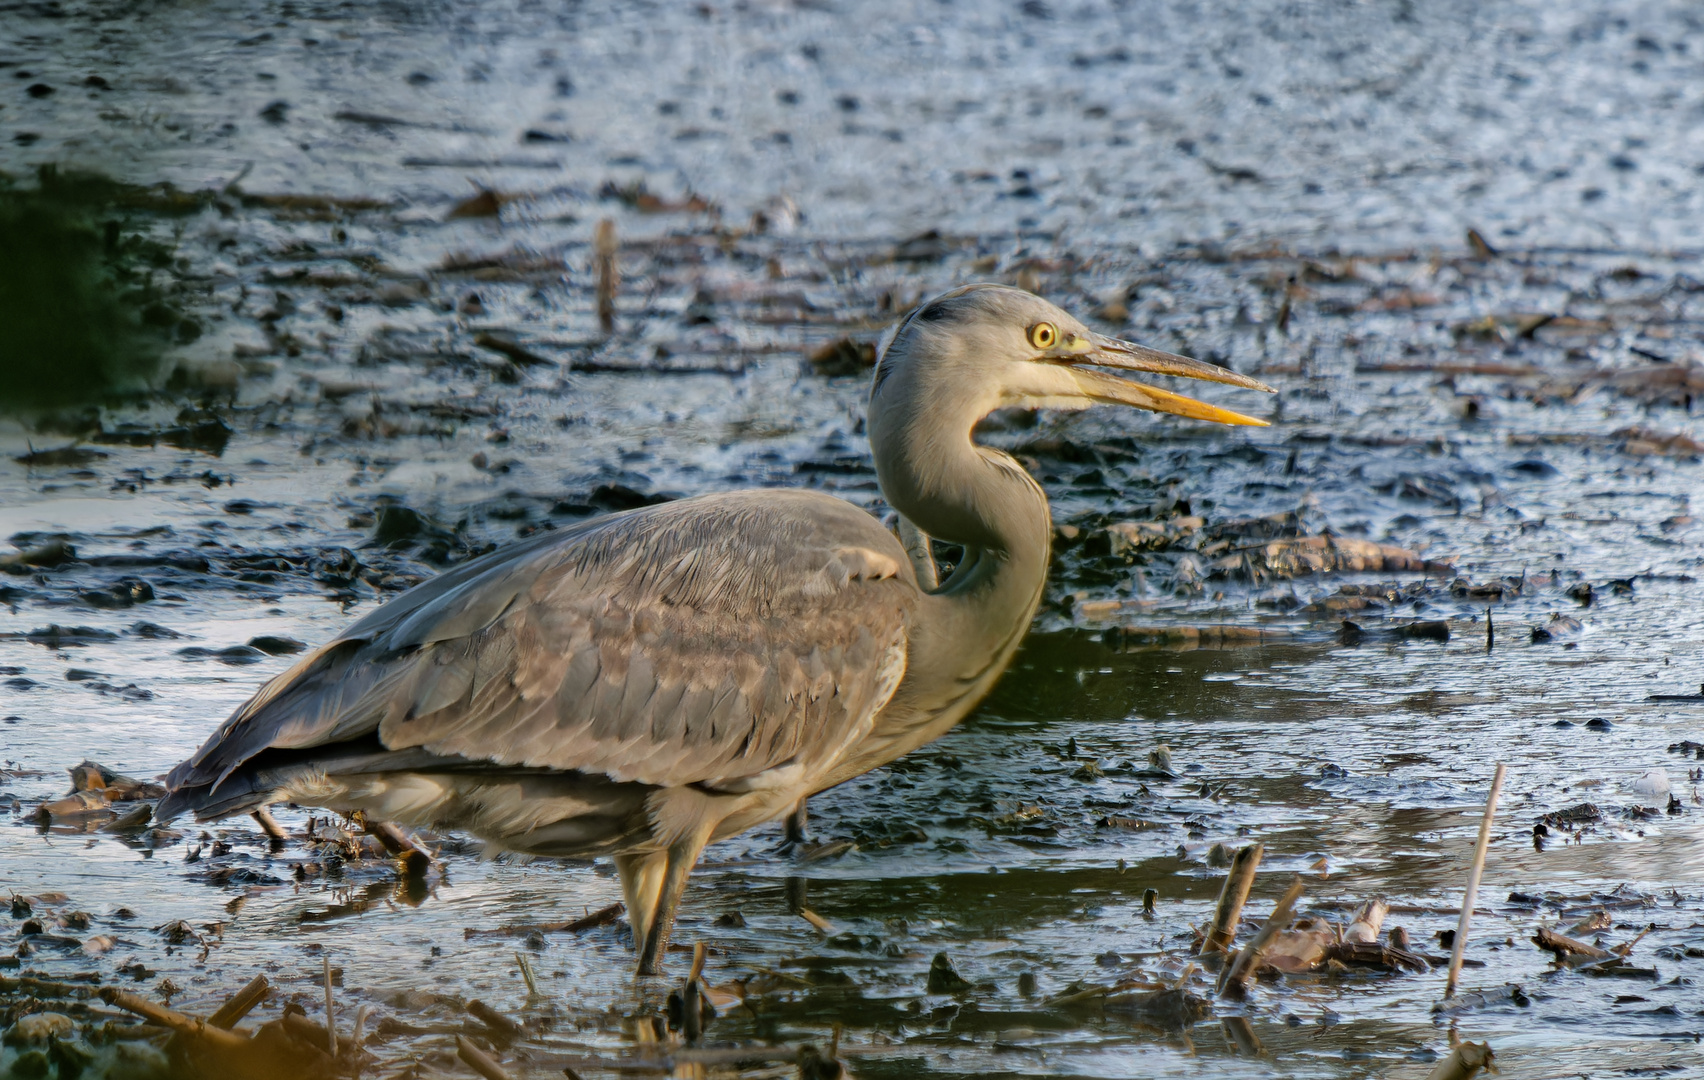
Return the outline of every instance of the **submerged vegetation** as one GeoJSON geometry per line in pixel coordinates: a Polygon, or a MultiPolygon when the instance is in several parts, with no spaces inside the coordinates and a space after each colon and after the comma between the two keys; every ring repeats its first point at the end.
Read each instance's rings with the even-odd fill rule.
{"type": "Polygon", "coordinates": [[[133,226],[123,204],[126,187],[101,177],[42,168],[29,186],[0,176],[0,408],[29,409],[59,407],[133,395],[159,384],[168,347],[200,337],[201,325],[181,308],[181,286],[169,272],[175,260],[172,248],[133,226]]]}

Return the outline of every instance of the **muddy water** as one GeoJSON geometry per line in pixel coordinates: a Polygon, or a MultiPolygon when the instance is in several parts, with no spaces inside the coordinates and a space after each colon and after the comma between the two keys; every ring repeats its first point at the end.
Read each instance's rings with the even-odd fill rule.
{"type": "Polygon", "coordinates": [[[1698,108],[1699,35],[1684,7],[1258,9],[1023,6],[846,12],[771,6],[724,12],[193,6],[115,14],[41,8],[13,16],[6,168],[99,169],[132,186],[76,206],[174,253],[151,284],[201,328],[164,358],[158,395],[28,415],[0,425],[0,532],[22,551],[62,536],[76,557],[0,576],[0,885],[117,940],[103,955],[37,945],[20,968],[122,980],[202,1015],[257,972],[310,1012],[329,957],[346,1034],[361,1007],[382,1069],[458,1070],[449,1033],[473,996],[549,1028],[504,1057],[518,1076],[629,1051],[633,1014],[657,1006],[663,987],[633,985],[623,928],[507,939],[465,932],[572,918],[619,897],[609,866],[484,862],[463,838],[442,836],[444,870],[422,895],[382,860],[330,861],[302,841],[306,813],[279,813],[295,837],[275,851],[248,821],[112,835],[35,818],[83,758],[149,778],[191,752],[215,723],[291,660],[247,645],[266,636],[316,644],[399,589],[498,543],[647,499],[741,486],[813,485],[882,512],[860,427],[863,377],[818,375],[804,357],[842,336],[868,342],[918,297],[972,279],[1020,282],[1120,333],[1257,374],[1281,390],[1270,404],[1210,388],[1201,396],[1272,417],[1271,429],[1227,432],[1126,415],[999,417],[984,432],[1044,480],[1063,531],[1047,604],[1011,675],[961,731],[812,803],[812,849],[781,854],[775,829],[715,846],[694,879],[678,937],[711,943],[710,981],[752,980],[714,1039],[841,1042],[861,1076],[1425,1075],[1453,1037],[1490,1040],[1507,1075],[1697,1074],[1704,1013],[1704,812],[1681,740],[1704,741],[1704,705],[1648,699],[1700,685],[1700,323],[1704,316],[1687,116],[1698,108]],[[1493,763],[1510,766],[1463,985],[1522,994],[1439,1020],[1443,975],[1323,974],[1262,986],[1243,1008],[1265,1053],[1245,1057],[1217,1019],[1178,1031],[1045,1002],[1076,984],[1179,977],[1220,887],[1213,846],[1265,842],[1255,916],[1300,872],[1310,910],[1335,917],[1379,894],[1426,953],[1453,921],[1493,763]],[[1611,912],[1642,979],[1552,972],[1530,932],[1602,908],[1611,912]],[[1431,569],[1305,573],[1267,559],[1265,543],[1326,535],[1405,548],[1431,569]],[[592,305],[591,224],[606,216],[624,239],[617,336],[603,338],[592,305]],[[472,180],[502,193],[498,217],[446,219],[472,180]],[[976,987],[957,997],[924,992],[939,951],[976,987]],[[1533,842],[1540,817],[1585,803],[1601,817],[1533,842]],[[1121,543],[1119,522],[1154,522],[1164,541],[1121,543]],[[202,938],[173,946],[156,929],[181,918],[202,938]],[[529,1001],[515,952],[529,954],[543,994],[529,1001]],[[801,903],[834,925],[824,935],[793,913],[801,903]],[[1674,798],[1635,786],[1661,768],[1674,798]],[[1144,772],[1165,743],[1174,776],[1144,772]],[[1477,225],[1499,257],[1462,244],[1477,225]]]}

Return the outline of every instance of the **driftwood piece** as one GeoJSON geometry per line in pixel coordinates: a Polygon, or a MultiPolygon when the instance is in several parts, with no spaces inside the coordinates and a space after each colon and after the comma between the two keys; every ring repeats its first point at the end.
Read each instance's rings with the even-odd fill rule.
{"type": "Polygon", "coordinates": [[[625,911],[623,903],[616,902],[575,920],[550,924],[509,924],[490,930],[469,928],[464,931],[464,938],[498,935],[520,936],[536,932],[541,933],[565,932],[579,934],[615,922],[625,911]]]}
{"type": "Polygon", "coordinates": [[[1214,920],[1201,945],[1200,954],[1228,953],[1233,945],[1242,910],[1252,886],[1256,871],[1264,853],[1264,844],[1257,843],[1241,848],[1234,857],[1217,902],[1214,920]]]}
{"type": "Polygon", "coordinates": [[[1208,1000],[1180,986],[1140,993],[1110,994],[1105,997],[1103,1006],[1106,1011],[1127,1016],[1142,1022],[1169,1029],[1187,1028],[1206,1018],[1211,1009],[1208,1000]]]}
{"type": "Polygon", "coordinates": [[[0,993],[21,994],[36,998],[85,998],[96,995],[95,987],[70,983],[49,981],[30,976],[23,976],[15,978],[0,976],[0,993]]]}
{"type": "Polygon", "coordinates": [[[1239,573],[1256,580],[1266,575],[1288,578],[1335,571],[1372,572],[1422,571],[1429,573],[1455,573],[1453,563],[1430,560],[1411,550],[1351,537],[1323,534],[1274,540],[1239,548],[1209,564],[1210,577],[1239,573]]]}
{"type": "Polygon", "coordinates": [[[540,928],[548,932],[562,931],[572,933],[580,933],[615,922],[625,911],[624,904],[617,902],[577,919],[540,928]]]}
{"type": "Polygon", "coordinates": [[[101,832],[115,833],[136,831],[148,825],[152,817],[152,807],[147,804],[141,804],[113,820],[101,826],[101,832]]]}
{"type": "Polygon", "coordinates": [[[1588,943],[1561,934],[1544,927],[1539,927],[1531,939],[1541,949],[1555,954],[1560,961],[1576,957],[1592,960],[1604,960],[1614,958],[1616,954],[1588,943]]]}
{"type": "Polygon", "coordinates": [[[1427,1080],[1469,1080],[1482,1070],[1494,1068],[1494,1054],[1488,1043],[1465,1042],[1457,1045],[1449,1054],[1442,1058],[1428,1075],[1427,1080]]]}
{"type": "Polygon", "coordinates": [[[1434,1015],[1456,1016],[1484,1008],[1495,1007],[1511,1002],[1523,1008],[1530,1004],[1530,999],[1519,984],[1508,984],[1497,990],[1471,992],[1452,997],[1434,1005],[1432,1011],[1434,1015]]]}
{"type": "Polygon", "coordinates": [[[1393,971],[1405,970],[1420,973],[1428,972],[1432,966],[1425,957],[1399,948],[1374,941],[1345,941],[1326,946],[1322,959],[1327,962],[1333,961],[1352,967],[1365,967],[1393,971]]]}
{"type": "Polygon", "coordinates": [[[110,801],[101,789],[74,792],[62,798],[45,802],[39,807],[38,814],[60,821],[82,819],[113,814],[110,801]]]}
{"type": "Polygon", "coordinates": [[[216,1027],[229,1030],[265,999],[270,989],[270,983],[264,975],[257,975],[231,997],[209,1017],[207,1022],[216,1027]]]}
{"type": "MultiPolygon", "coordinates": [[[[1126,983],[1122,982],[1116,986],[1097,984],[1070,990],[1065,993],[1048,998],[1043,1003],[1049,1007],[1068,1007],[1102,999],[1124,987],[1126,983]]],[[[1144,985],[1148,989],[1165,989],[1163,985],[1149,983],[1144,985]]]]}
{"type": "MultiPolygon", "coordinates": [[[[76,552],[74,546],[62,540],[53,540],[45,544],[19,552],[0,554],[0,571],[11,571],[15,568],[30,567],[51,567],[76,559],[76,552]]],[[[34,460],[38,452],[33,452],[23,458],[34,460]]],[[[82,451],[85,455],[92,452],[82,451]]],[[[25,460],[26,465],[32,460],[25,460]]]]}
{"type": "Polygon", "coordinates": [[[167,791],[161,784],[142,780],[122,774],[91,760],[87,760],[68,770],[75,792],[99,791],[111,802],[142,801],[163,798],[167,791]]]}
{"type": "Polygon", "coordinates": [[[204,1055],[192,1049],[190,1055],[197,1076],[216,1076],[224,1080],[299,1080],[303,1077],[330,1077],[336,1073],[335,1061],[325,1052],[325,1032],[319,1025],[300,1013],[290,1012],[278,1020],[262,1025],[253,1037],[235,1048],[209,1048],[204,1055]]]}
{"type": "Polygon", "coordinates": [[[329,1043],[330,1034],[322,1024],[312,1020],[302,1012],[288,1011],[280,1020],[275,1022],[282,1033],[297,1043],[321,1055],[325,1055],[325,1048],[329,1043]]]}
{"type": "Polygon", "coordinates": [[[1568,927],[1564,933],[1571,937],[1576,937],[1586,934],[1608,929],[1613,925],[1613,919],[1606,910],[1601,908],[1568,927]]]}
{"type": "Polygon", "coordinates": [[[505,356],[518,367],[535,366],[555,366],[556,362],[529,349],[505,334],[483,332],[475,336],[475,344],[505,356]]]}
{"type": "Polygon", "coordinates": [[[1262,963],[1281,972],[1294,973],[1313,970],[1325,960],[1327,950],[1337,943],[1337,932],[1323,919],[1300,919],[1293,926],[1276,934],[1262,957],[1262,963]]]}
{"type": "Polygon", "coordinates": [[[1626,963],[1624,958],[1616,954],[1604,960],[1582,960],[1573,969],[1584,975],[1622,978],[1646,981],[1655,981],[1659,973],[1654,967],[1640,967],[1626,963]]]}
{"type": "Polygon", "coordinates": [[[1274,938],[1293,920],[1295,905],[1300,899],[1303,891],[1303,881],[1297,874],[1291,885],[1277,903],[1271,915],[1247,946],[1240,950],[1224,970],[1218,983],[1217,992],[1220,996],[1239,995],[1245,991],[1246,983],[1274,938]]]}
{"type": "MultiPolygon", "coordinates": [[[[747,1068],[758,1062],[811,1063],[796,1074],[809,1080],[830,1080],[851,1075],[835,1056],[880,1055],[887,1053],[888,1047],[829,1047],[826,1053],[812,1044],[743,1045],[699,1048],[657,1043],[653,1038],[641,1037],[639,1053],[618,1058],[587,1055],[552,1059],[551,1065],[565,1065],[564,1074],[572,1079],[593,1072],[626,1075],[670,1075],[685,1066],[718,1066],[739,1065],[747,1068]]],[[[783,1075],[765,1072],[757,1075],[783,1075]]]]}
{"type": "Polygon", "coordinates": [[[1343,934],[1343,942],[1348,943],[1371,943],[1376,942],[1389,911],[1389,907],[1382,898],[1375,898],[1368,901],[1360,908],[1343,934]]]}

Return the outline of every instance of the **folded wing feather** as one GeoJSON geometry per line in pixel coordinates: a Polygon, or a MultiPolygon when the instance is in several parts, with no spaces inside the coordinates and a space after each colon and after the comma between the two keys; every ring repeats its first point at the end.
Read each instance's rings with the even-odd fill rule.
{"type": "Polygon", "coordinates": [[[327,747],[374,734],[391,751],[417,747],[441,757],[603,774],[615,780],[660,785],[735,783],[781,765],[808,763],[855,738],[893,691],[918,590],[898,541],[862,510],[818,493],[773,491],[707,496],[615,515],[525,542],[445,573],[384,606],[265,686],[167,781],[174,788],[218,784],[267,749],[327,747]]]}

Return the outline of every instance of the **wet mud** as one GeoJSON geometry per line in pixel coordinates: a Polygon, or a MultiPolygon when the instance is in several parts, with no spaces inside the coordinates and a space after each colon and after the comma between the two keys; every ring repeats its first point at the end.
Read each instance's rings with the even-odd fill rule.
{"type": "Polygon", "coordinates": [[[0,944],[0,1068],[31,1075],[170,1075],[186,1067],[166,1028],[139,1031],[115,991],[205,1018],[261,973],[269,989],[244,1022],[307,1054],[331,994],[345,1069],[386,1076],[468,1075],[464,1042],[514,1076],[601,1075],[681,1049],[665,1018],[693,958],[636,985],[611,866],[484,860],[467,837],[422,835],[435,863],[414,874],[355,824],[279,807],[280,838],[250,820],[153,825],[149,785],[270,676],[390,595],[499,545],[593,515],[728,487],[812,485],[884,514],[860,418],[879,334],[921,298],[973,279],[1032,288],[1109,332],[1225,365],[1278,387],[1270,403],[1211,386],[1190,391],[1274,423],[1231,431],[1123,414],[996,414],[980,436],[1023,460],[1053,501],[1056,561],[1041,614],[1009,676],[959,731],[813,801],[807,839],[786,845],[779,824],[711,848],[689,889],[676,941],[704,944],[705,1049],[780,1047],[768,1061],[704,1058],[709,1075],[793,1075],[800,1044],[836,1050],[858,1076],[1429,1076],[1460,1041],[1489,1042],[1504,1075],[1704,1075],[1704,722],[1698,493],[1704,490],[1704,270],[1680,125],[1704,40],[1682,7],[1571,13],[1388,6],[1335,14],[1317,36],[1277,9],[1236,20],[1092,10],[1028,3],[913,20],[779,7],[700,14],[491,6],[354,13],[306,5],[111,14],[32,7],[8,61],[0,241],[72,260],[47,291],[66,302],[9,340],[0,446],[0,944]],[[1265,844],[1237,940],[1247,943],[1297,874],[1300,916],[1343,926],[1381,896],[1416,965],[1260,969],[1242,1000],[1216,997],[1217,963],[1196,956],[1236,851],[1265,844]],[[1434,1009],[1494,763],[1508,766],[1456,1002],[1434,1009]],[[1449,107],[1476,118],[1410,146],[1415,118],[1449,107]],[[1627,957],[1554,963],[1547,932],[1627,957]],[[692,60],[708,34],[740,75],[692,60]]]}

